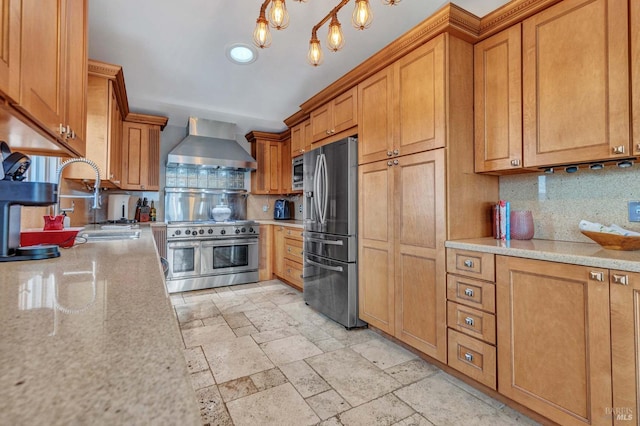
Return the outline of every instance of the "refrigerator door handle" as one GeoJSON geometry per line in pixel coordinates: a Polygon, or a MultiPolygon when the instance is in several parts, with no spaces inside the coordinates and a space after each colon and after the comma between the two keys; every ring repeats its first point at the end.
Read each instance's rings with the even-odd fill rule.
{"type": "Polygon", "coordinates": [[[326,158],[325,153],[321,154],[322,160],[322,165],[323,187],[323,207],[321,223],[325,225],[327,213],[328,196],[329,194],[328,187],[328,176],[326,158]]]}
{"type": "Polygon", "coordinates": [[[316,162],[314,172],[313,184],[314,190],[314,194],[313,201],[314,209],[318,217],[318,220],[322,220],[321,216],[320,203],[319,198],[321,194],[319,191],[319,181],[320,167],[321,161],[320,156],[316,156],[316,162]]]}
{"type": "Polygon", "coordinates": [[[343,272],[343,267],[339,266],[329,266],[313,261],[308,258],[305,258],[305,261],[314,266],[331,271],[338,272],[343,272]]]}
{"type": "Polygon", "coordinates": [[[304,240],[307,241],[316,242],[329,245],[343,246],[344,244],[342,240],[327,240],[309,237],[304,236],[304,240]]]}

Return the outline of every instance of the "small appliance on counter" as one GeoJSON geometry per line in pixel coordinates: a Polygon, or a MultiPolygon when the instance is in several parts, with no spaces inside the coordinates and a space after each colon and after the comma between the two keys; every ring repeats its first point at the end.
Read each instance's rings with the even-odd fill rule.
{"type": "Polygon", "coordinates": [[[59,257],[60,253],[57,245],[39,245],[20,248],[21,214],[21,206],[47,206],[55,204],[57,200],[57,184],[37,182],[23,182],[25,173],[31,162],[26,155],[19,153],[11,153],[7,144],[3,141],[0,145],[1,155],[0,174],[1,178],[0,183],[0,262],[9,261],[45,259],[59,257]]]}
{"type": "Polygon", "coordinates": [[[291,219],[291,206],[290,208],[291,203],[287,200],[283,199],[276,199],[274,205],[274,220],[286,220],[291,219]]]}
{"type": "Polygon", "coordinates": [[[107,220],[111,222],[128,221],[129,217],[129,201],[131,196],[126,194],[112,194],[108,196],[108,213],[107,220]]]}

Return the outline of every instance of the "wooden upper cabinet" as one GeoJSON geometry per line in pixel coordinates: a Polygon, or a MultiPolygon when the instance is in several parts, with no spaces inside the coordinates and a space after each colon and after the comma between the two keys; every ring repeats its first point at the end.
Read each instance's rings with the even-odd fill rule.
{"type": "MultiPolygon", "coordinates": [[[[612,425],[612,419],[606,410],[618,406],[612,404],[611,361],[611,339],[609,305],[609,270],[603,269],[511,257],[497,256],[496,261],[496,286],[498,329],[498,392],[562,425],[612,425]]],[[[635,358],[626,362],[634,363],[635,358]]]]}
{"type": "Polygon", "coordinates": [[[308,119],[303,122],[291,128],[291,158],[304,154],[308,149],[311,144],[309,137],[310,124],[310,120],[308,119]]]}
{"type": "Polygon", "coordinates": [[[153,191],[159,190],[160,147],[160,131],[167,121],[167,117],[161,117],[138,114],[129,114],[123,124],[122,155],[122,181],[120,185],[122,189],[153,191]]]}
{"type": "Polygon", "coordinates": [[[357,125],[357,87],[355,87],[340,95],[310,113],[311,133],[312,144],[328,137],[351,128],[357,125]]]}
{"type": "Polygon", "coordinates": [[[358,84],[358,100],[359,144],[358,148],[359,164],[364,164],[384,159],[392,155],[393,131],[394,125],[393,86],[393,67],[388,67],[358,84]]]}
{"type": "Polygon", "coordinates": [[[293,192],[292,183],[292,167],[291,144],[291,138],[287,138],[282,142],[281,153],[281,192],[284,194],[293,192]]]}
{"type": "Polygon", "coordinates": [[[633,151],[634,155],[640,155],[640,2],[636,1],[630,1],[630,20],[631,60],[632,86],[631,90],[632,96],[632,123],[633,151]]]}
{"type": "Polygon", "coordinates": [[[87,72],[86,13],[86,0],[53,0],[44,2],[22,1],[21,31],[20,96],[16,106],[19,110],[80,155],[84,155],[84,115],[87,72]]]}
{"type": "Polygon", "coordinates": [[[19,100],[20,90],[20,58],[21,54],[20,50],[21,18],[21,0],[1,0],[0,6],[0,90],[5,98],[13,102],[19,100]]]}
{"type": "Polygon", "coordinates": [[[477,173],[519,169],[523,167],[522,148],[522,94],[521,25],[517,24],[475,45],[474,50],[474,74],[475,168],[477,173]]]}
{"type": "Polygon", "coordinates": [[[630,144],[628,8],[629,2],[616,0],[565,0],[523,21],[523,101],[524,167],[602,160],[629,156],[631,148],[630,144]]]}
{"type": "Polygon", "coordinates": [[[281,133],[272,133],[253,131],[244,136],[251,143],[251,154],[256,159],[257,165],[257,169],[251,173],[251,192],[255,194],[288,194],[293,192],[292,185],[291,138],[289,130],[281,133]]]}
{"type": "Polygon", "coordinates": [[[446,61],[445,35],[441,35],[423,45],[358,85],[359,119],[359,163],[363,164],[388,158],[411,154],[446,146],[446,84],[446,61]]]}

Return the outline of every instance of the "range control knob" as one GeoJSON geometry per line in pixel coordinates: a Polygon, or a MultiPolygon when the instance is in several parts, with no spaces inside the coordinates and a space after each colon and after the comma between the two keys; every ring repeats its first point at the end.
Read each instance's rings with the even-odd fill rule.
{"type": "Polygon", "coordinates": [[[240,233],[240,229],[238,228],[236,228],[235,231],[236,234],[239,234],[240,233]]]}
{"type": "Polygon", "coordinates": [[[207,230],[208,234],[213,234],[214,230],[213,232],[213,228],[212,230],[211,228],[207,230]]]}
{"type": "Polygon", "coordinates": [[[186,231],[185,229],[185,235],[189,235],[191,234],[191,230],[187,229],[186,231]]]}
{"type": "Polygon", "coordinates": [[[198,234],[198,230],[197,229],[193,229],[195,230],[192,230],[192,235],[194,235],[194,236],[198,234]]]}
{"type": "Polygon", "coordinates": [[[204,229],[200,229],[198,232],[200,233],[198,234],[202,234],[200,235],[204,234],[205,230],[204,232],[204,229]]]}
{"type": "Polygon", "coordinates": [[[222,235],[226,234],[226,230],[224,229],[223,228],[220,232],[221,236],[222,235]]]}
{"type": "Polygon", "coordinates": [[[175,235],[181,235],[181,230],[176,230],[175,233],[175,235]]]}
{"type": "Polygon", "coordinates": [[[246,233],[246,229],[244,226],[241,230],[242,233],[246,233]]]}
{"type": "Polygon", "coordinates": [[[250,226],[249,231],[250,233],[254,233],[255,232],[252,226],[251,228],[250,226]]]}

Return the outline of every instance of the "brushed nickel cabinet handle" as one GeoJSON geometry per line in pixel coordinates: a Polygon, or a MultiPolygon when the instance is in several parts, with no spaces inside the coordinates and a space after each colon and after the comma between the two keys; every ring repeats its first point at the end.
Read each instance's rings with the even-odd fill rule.
{"type": "Polygon", "coordinates": [[[520,160],[518,159],[514,159],[512,160],[511,160],[510,164],[515,167],[520,166],[520,160]]]}
{"type": "Polygon", "coordinates": [[[399,156],[399,149],[394,149],[393,152],[393,154],[397,156],[398,154],[399,156]]]}
{"type": "Polygon", "coordinates": [[[469,362],[472,362],[474,357],[473,358],[473,354],[469,353],[465,353],[464,356],[465,360],[469,362]]]}
{"type": "Polygon", "coordinates": [[[604,280],[604,274],[601,272],[597,272],[591,271],[589,275],[589,279],[594,281],[603,282],[604,280]]]}
{"type": "Polygon", "coordinates": [[[394,161],[393,159],[393,164],[396,165],[400,164],[399,163],[399,160],[395,159],[394,161]]]}
{"type": "Polygon", "coordinates": [[[387,151],[387,156],[390,157],[393,155],[392,151],[387,151]]]}
{"type": "Polygon", "coordinates": [[[621,275],[613,274],[613,282],[616,284],[625,285],[625,286],[629,284],[628,275],[621,275]]]}
{"type": "Polygon", "coordinates": [[[619,145],[621,146],[616,146],[612,148],[613,153],[616,154],[623,154],[625,153],[625,149],[624,145],[619,145]]]}
{"type": "Polygon", "coordinates": [[[470,317],[466,317],[465,320],[464,319],[466,325],[473,326],[474,324],[474,319],[470,317]]]}
{"type": "Polygon", "coordinates": [[[474,262],[472,260],[468,259],[464,261],[464,266],[468,268],[472,268],[474,266],[474,262]]]}
{"type": "Polygon", "coordinates": [[[469,288],[467,288],[466,290],[465,288],[464,294],[469,297],[473,297],[474,295],[474,290],[469,288]]]}
{"type": "Polygon", "coordinates": [[[387,163],[388,166],[393,166],[393,163],[390,159],[387,163]]]}

